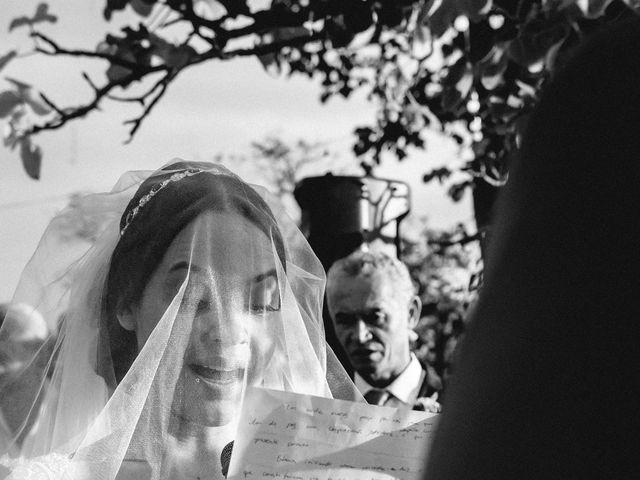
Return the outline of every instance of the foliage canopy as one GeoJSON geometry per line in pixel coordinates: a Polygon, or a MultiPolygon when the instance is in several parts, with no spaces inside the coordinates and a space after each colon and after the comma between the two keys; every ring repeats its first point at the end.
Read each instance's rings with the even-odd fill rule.
{"type": "MultiPolygon", "coordinates": [[[[115,34],[108,34],[98,46],[72,48],[61,45],[40,30],[40,25],[57,21],[46,3],[40,3],[35,13],[10,20],[9,29],[29,28],[36,52],[43,55],[78,57],[78,61],[97,59],[105,63],[105,78],[93,79],[84,75],[94,94],[77,105],[61,106],[54,101],[55,92],[37,92],[24,80],[9,79],[10,89],[0,92],[0,117],[7,122],[4,144],[10,148],[18,148],[27,173],[37,179],[43,154],[32,138],[41,131],[55,130],[102,107],[107,101],[139,104],[139,115],[126,121],[131,139],[181,72],[212,60],[224,61],[250,56],[258,58],[269,72],[290,75],[299,73],[322,77],[322,101],[334,95],[348,96],[357,89],[366,89],[379,107],[376,119],[355,131],[354,151],[367,171],[388,151],[401,160],[411,147],[425,148],[424,129],[430,126],[451,135],[468,153],[467,178],[449,191],[454,200],[479,179],[498,186],[505,182],[509,157],[515,149],[526,116],[537,103],[541,89],[573,48],[600,26],[640,12],[640,0],[278,0],[266,1],[228,0],[105,0],[104,18],[109,21],[115,11],[132,9],[141,22],[127,26],[115,34]]],[[[445,179],[452,173],[448,165],[432,166],[423,180],[445,179]]],[[[0,69],[17,58],[19,51],[0,52],[0,69]]]]}

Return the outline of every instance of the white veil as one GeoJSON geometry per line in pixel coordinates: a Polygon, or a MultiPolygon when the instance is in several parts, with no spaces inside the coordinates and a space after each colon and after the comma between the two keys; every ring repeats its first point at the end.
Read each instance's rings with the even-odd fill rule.
{"type": "Polygon", "coordinates": [[[52,221],[22,277],[13,300],[35,306],[57,333],[54,348],[43,348],[14,380],[13,387],[0,387],[0,412],[14,433],[0,457],[0,478],[122,479],[133,478],[221,478],[220,452],[233,438],[243,392],[247,384],[328,397],[362,400],[351,381],[325,342],[322,320],[322,304],[325,276],[321,265],[301,233],[264,189],[249,185],[221,166],[176,160],[156,172],[128,172],[109,193],[87,196],[52,221]],[[66,224],[80,214],[96,233],[90,244],[60,238],[66,224]]]}

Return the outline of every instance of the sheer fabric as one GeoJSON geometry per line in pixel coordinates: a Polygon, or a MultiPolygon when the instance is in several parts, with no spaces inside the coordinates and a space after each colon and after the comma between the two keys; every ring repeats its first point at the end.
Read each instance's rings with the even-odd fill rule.
{"type": "Polygon", "coordinates": [[[221,166],[175,160],[157,172],[128,172],[109,193],[84,197],[52,221],[20,280],[14,300],[34,306],[57,332],[54,348],[43,348],[8,385],[0,385],[2,418],[12,436],[3,439],[4,451],[0,453],[0,478],[124,479],[129,478],[221,478],[219,451],[233,439],[242,396],[247,384],[321,396],[363,400],[325,342],[322,320],[324,271],[300,232],[263,188],[251,186],[221,166]],[[81,220],[91,233],[83,242],[69,233],[81,220]]]}

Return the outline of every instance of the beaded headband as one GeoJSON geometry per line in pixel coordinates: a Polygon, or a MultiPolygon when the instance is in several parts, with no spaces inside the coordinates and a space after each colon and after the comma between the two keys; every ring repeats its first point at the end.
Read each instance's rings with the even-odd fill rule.
{"type": "Polygon", "coordinates": [[[138,205],[128,212],[125,219],[125,223],[120,232],[121,237],[142,208],[157,194],[171,182],[175,182],[194,175],[204,172],[205,170],[192,168],[184,171],[175,173],[168,178],[157,184],[153,185],[148,193],[140,198],[138,205]]]}

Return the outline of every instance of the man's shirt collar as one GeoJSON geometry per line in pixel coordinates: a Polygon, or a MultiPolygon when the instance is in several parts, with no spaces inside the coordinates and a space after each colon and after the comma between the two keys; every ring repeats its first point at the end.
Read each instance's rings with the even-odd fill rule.
{"type": "MultiPolygon", "coordinates": [[[[412,405],[415,403],[426,373],[423,369],[415,354],[412,353],[410,363],[398,377],[384,389],[390,393],[390,394],[405,403],[412,405]]],[[[376,388],[368,384],[356,371],[354,381],[356,386],[360,392],[364,395],[370,390],[376,388]]]]}

